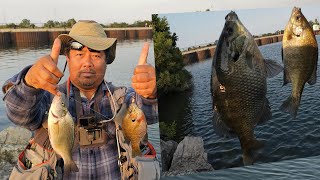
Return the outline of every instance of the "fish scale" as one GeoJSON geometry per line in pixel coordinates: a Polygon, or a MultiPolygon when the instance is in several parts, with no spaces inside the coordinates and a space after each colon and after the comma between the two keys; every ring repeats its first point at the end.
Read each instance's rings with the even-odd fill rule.
{"type": "Polygon", "coordinates": [[[311,85],[316,83],[316,70],[318,59],[318,47],[316,39],[312,29],[308,22],[302,13],[300,8],[294,7],[291,16],[284,32],[283,38],[282,49],[282,58],[284,66],[284,81],[283,85],[292,82],[292,91],[290,96],[284,101],[280,107],[280,110],[284,112],[290,113],[293,119],[296,117],[300,103],[303,90],[306,82],[307,82],[311,85]]]}
{"type": "Polygon", "coordinates": [[[282,71],[282,67],[278,64],[274,62],[264,60],[252,36],[239,20],[235,12],[231,11],[226,17],[225,25],[218,42],[213,60],[211,86],[215,116],[213,121],[217,132],[233,133],[238,136],[242,148],[244,165],[248,165],[253,164],[253,151],[262,147],[262,143],[256,140],[254,133],[254,128],[259,122],[263,122],[271,118],[271,113],[268,101],[266,98],[267,86],[266,78],[274,76],[282,71]],[[225,87],[223,91],[218,88],[219,84],[225,87]],[[271,69],[268,73],[267,64],[271,69]]]}

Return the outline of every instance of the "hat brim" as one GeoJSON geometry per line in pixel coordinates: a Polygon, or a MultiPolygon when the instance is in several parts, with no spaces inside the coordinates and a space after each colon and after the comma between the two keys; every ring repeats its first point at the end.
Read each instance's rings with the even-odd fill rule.
{"type": "Polygon", "coordinates": [[[89,48],[100,51],[103,51],[101,50],[108,52],[106,55],[106,62],[107,64],[111,64],[114,61],[116,52],[116,45],[117,39],[115,38],[102,38],[83,36],[74,36],[76,35],[71,36],[68,34],[61,34],[57,37],[61,40],[61,46],[60,55],[65,55],[65,49],[68,48],[69,45],[68,45],[70,41],[74,40],[88,47],[89,48]]]}

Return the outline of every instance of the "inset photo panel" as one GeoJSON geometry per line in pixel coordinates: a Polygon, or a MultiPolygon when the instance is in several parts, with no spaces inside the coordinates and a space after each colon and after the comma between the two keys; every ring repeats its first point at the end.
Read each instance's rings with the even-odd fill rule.
{"type": "Polygon", "coordinates": [[[319,89],[320,85],[317,81],[319,74],[318,62],[320,37],[319,24],[319,7],[311,6],[301,6],[297,7],[293,5],[280,8],[266,8],[216,11],[212,10],[186,13],[152,14],[152,21],[154,30],[153,34],[158,93],[162,167],[162,174],[166,176],[192,174],[193,173],[239,167],[259,167],[258,173],[265,174],[264,168],[269,169],[262,164],[319,155],[320,149],[318,142],[320,135],[320,113],[319,109],[320,103],[319,89]]]}
{"type": "Polygon", "coordinates": [[[120,18],[116,22],[99,20],[99,18],[81,19],[75,19],[71,16],[62,21],[49,20],[45,23],[38,23],[29,19],[22,19],[20,23],[7,23],[0,26],[0,82],[1,86],[0,117],[0,179],[135,179],[160,179],[161,150],[160,146],[156,81],[154,54],[153,31],[151,24],[151,16],[129,23],[121,22],[120,18]]]}

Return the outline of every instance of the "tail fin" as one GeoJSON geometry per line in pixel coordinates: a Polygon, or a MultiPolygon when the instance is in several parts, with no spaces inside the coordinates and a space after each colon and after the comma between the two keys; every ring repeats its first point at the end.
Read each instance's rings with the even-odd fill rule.
{"type": "Polygon", "coordinates": [[[141,156],[140,144],[138,143],[132,143],[132,156],[133,158],[137,156],[141,156]]]}
{"type": "Polygon", "coordinates": [[[291,95],[291,96],[287,98],[280,107],[279,109],[284,112],[290,113],[291,116],[294,120],[296,117],[297,113],[300,102],[300,97],[295,97],[291,95]]]}
{"type": "Polygon", "coordinates": [[[244,166],[251,165],[253,165],[254,160],[252,159],[254,159],[253,154],[253,152],[260,149],[264,147],[264,144],[261,142],[254,139],[250,144],[250,148],[249,146],[248,149],[243,150],[243,156],[242,154],[243,162],[244,166]]]}
{"type": "Polygon", "coordinates": [[[79,170],[77,166],[73,160],[68,160],[70,161],[64,161],[64,176],[68,177],[71,171],[76,172],[80,171],[79,170]]]}

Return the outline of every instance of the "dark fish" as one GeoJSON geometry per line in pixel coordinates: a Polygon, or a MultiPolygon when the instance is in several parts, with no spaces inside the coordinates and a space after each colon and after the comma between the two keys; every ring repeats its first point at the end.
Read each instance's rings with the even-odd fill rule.
{"type": "Polygon", "coordinates": [[[266,78],[275,76],[282,71],[282,67],[274,61],[268,60],[264,60],[253,37],[240,21],[236,13],[232,11],[225,18],[226,21],[218,42],[213,60],[211,83],[211,91],[213,99],[214,117],[214,127],[217,134],[222,135],[236,135],[240,141],[243,154],[243,161],[244,165],[249,165],[253,164],[253,151],[262,148],[263,144],[255,139],[254,132],[254,127],[258,124],[266,121],[272,117],[270,109],[269,103],[266,97],[267,87],[266,78]]]}
{"type": "Polygon", "coordinates": [[[316,76],[318,56],[318,47],[316,39],[312,28],[302,13],[300,8],[294,7],[289,21],[284,32],[283,38],[282,51],[282,58],[284,66],[284,81],[283,86],[290,82],[292,83],[292,91],[290,96],[283,103],[280,107],[281,111],[290,113],[293,118],[296,117],[302,94],[303,89],[306,82],[312,85],[316,83],[316,76]]]}

